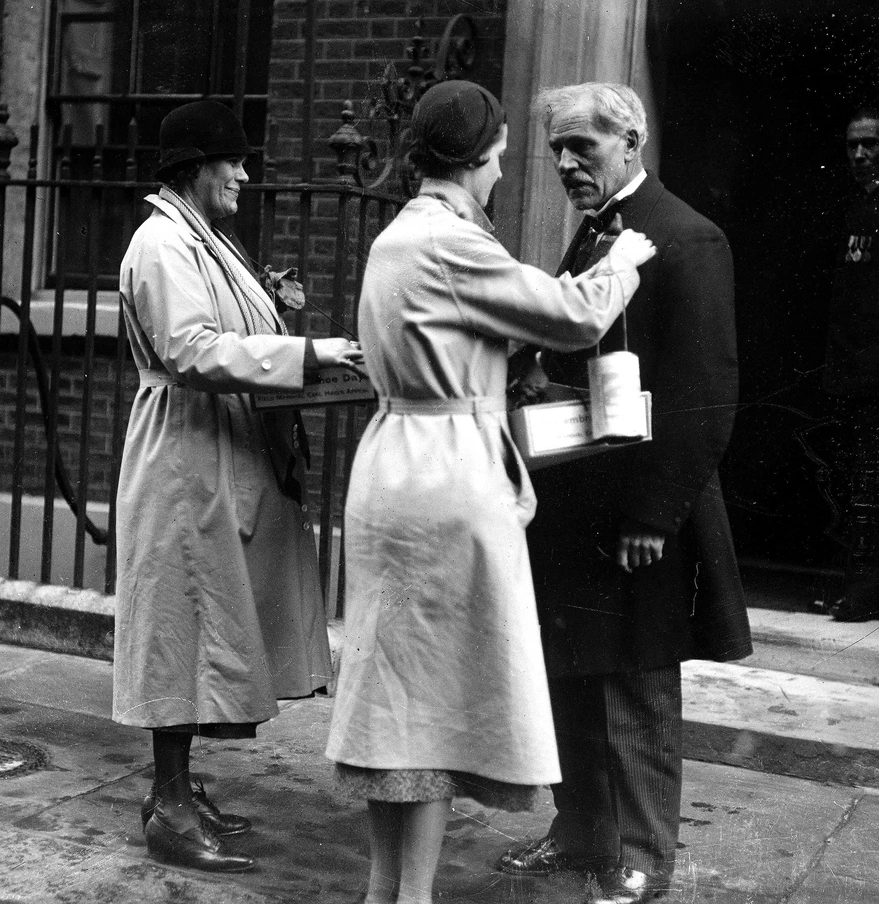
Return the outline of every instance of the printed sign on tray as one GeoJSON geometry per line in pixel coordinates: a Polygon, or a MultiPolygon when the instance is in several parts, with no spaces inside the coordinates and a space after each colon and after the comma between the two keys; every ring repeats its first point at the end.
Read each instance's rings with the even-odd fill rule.
{"type": "Polygon", "coordinates": [[[607,434],[595,436],[588,392],[579,392],[580,397],[526,406],[509,412],[509,421],[512,437],[530,471],[556,464],[648,441],[652,438],[651,427],[651,394],[647,392],[638,393],[637,410],[630,413],[628,423],[634,427],[630,435],[618,436],[607,434]]]}
{"type": "Polygon", "coordinates": [[[348,368],[338,366],[321,368],[318,380],[312,383],[307,383],[300,391],[290,392],[258,393],[254,395],[254,407],[259,410],[290,406],[297,407],[316,406],[370,401],[374,398],[375,392],[370,380],[365,376],[348,368]]]}

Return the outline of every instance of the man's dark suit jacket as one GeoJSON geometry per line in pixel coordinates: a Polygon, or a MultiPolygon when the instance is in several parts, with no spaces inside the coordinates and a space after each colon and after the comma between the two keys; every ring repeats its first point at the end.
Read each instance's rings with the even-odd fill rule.
{"type": "MultiPolygon", "coordinates": [[[[627,310],[628,349],[639,356],[642,387],[653,395],[653,441],[536,472],[533,476],[539,512],[529,530],[529,543],[549,674],[599,674],[655,668],[691,658],[733,660],[751,653],[750,634],[739,575],[717,468],[729,440],[737,401],[737,367],[732,256],[723,231],[668,191],[650,174],[620,208],[624,227],[643,232],[656,244],[658,254],[639,269],[642,281],[627,310]],[[663,560],[628,575],[614,562],[620,523],[628,516],[666,533],[663,560]]],[[[543,351],[543,365],[551,381],[586,387],[589,351],[570,354],[543,351]]],[[[563,259],[559,272],[570,271],[589,229],[584,222],[563,259]]],[[[619,318],[599,346],[602,353],[623,349],[622,323],[619,318]]]]}

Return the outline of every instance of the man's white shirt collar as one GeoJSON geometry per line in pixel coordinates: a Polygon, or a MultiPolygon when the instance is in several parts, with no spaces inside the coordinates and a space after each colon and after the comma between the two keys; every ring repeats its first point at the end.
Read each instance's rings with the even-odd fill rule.
{"type": "Polygon", "coordinates": [[[642,168],[637,175],[599,209],[591,212],[593,216],[598,216],[613,204],[634,193],[647,177],[647,171],[642,168]]]}

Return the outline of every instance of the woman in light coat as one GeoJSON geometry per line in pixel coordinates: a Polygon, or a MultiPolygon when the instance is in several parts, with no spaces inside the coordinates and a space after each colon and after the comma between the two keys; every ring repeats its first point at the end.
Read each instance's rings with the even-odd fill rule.
{"type": "Polygon", "coordinates": [[[494,237],[483,210],[499,172],[507,131],[501,106],[489,92],[469,82],[449,81],[429,89],[414,110],[412,157],[425,175],[420,193],[378,238],[370,251],[360,303],[359,328],[368,372],[379,394],[379,411],[368,426],[356,454],[345,511],[347,584],[346,635],[328,750],[343,788],[369,804],[372,864],[366,904],[428,904],[451,797],[463,793],[489,806],[528,809],[538,786],[560,781],[525,535],[536,506],[530,482],[507,428],[505,395],[509,339],[570,351],[593,345],[609,327],[638,286],[637,265],[653,255],[652,244],[631,231],[621,235],[608,258],[581,277],[556,279],[514,260],[494,237]]]}
{"type": "Polygon", "coordinates": [[[290,409],[265,415],[254,412],[250,393],[301,389],[306,369],[323,364],[357,364],[361,353],[344,339],[311,340],[290,337],[237,241],[214,228],[214,221],[236,213],[238,192],[247,180],[242,161],[250,151],[241,124],[227,107],[214,101],[201,101],[173,110],[161,124],[160,193],[146,198],[153,212],[134,235],[121,267],[120,290],[127,330],[140,381],[129,420],[119,482],[117,510],[118,577],[114,677],[114,719],[152,730],[156,781],[142,808],[148,851],[154,859],[212,871],[238,871],[253,867],[253,859],[230,852],[218,836],[241,834],[251,826],[246,818],[220,813],[188,773],[192,737],[253,738],[256,725],[277,714],[277,698],[304,697],[326,684],[331,674],[324,605],[319,583],[297,415],[290,409]]]}

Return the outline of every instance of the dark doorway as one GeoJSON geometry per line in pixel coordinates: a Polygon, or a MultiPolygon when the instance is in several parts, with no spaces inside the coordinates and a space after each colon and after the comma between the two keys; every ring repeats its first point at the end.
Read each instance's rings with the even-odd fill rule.
{"type": "Polygon", "coordinates": [[[821,390],[828,299],[845,198],[851,190],[842,140],[849,113],[861,103],[879,100],[879,3],[869,0],[669,0],[653,4],[654,50],[666,83],[660,176],[668,187],[719,224],[729,236],[735,255],[742,406],[722,474],[740,555],[813,567],[839,565],[842,549],[833,538],[834,500],[841,486],[832,408],[821,390]]]}

